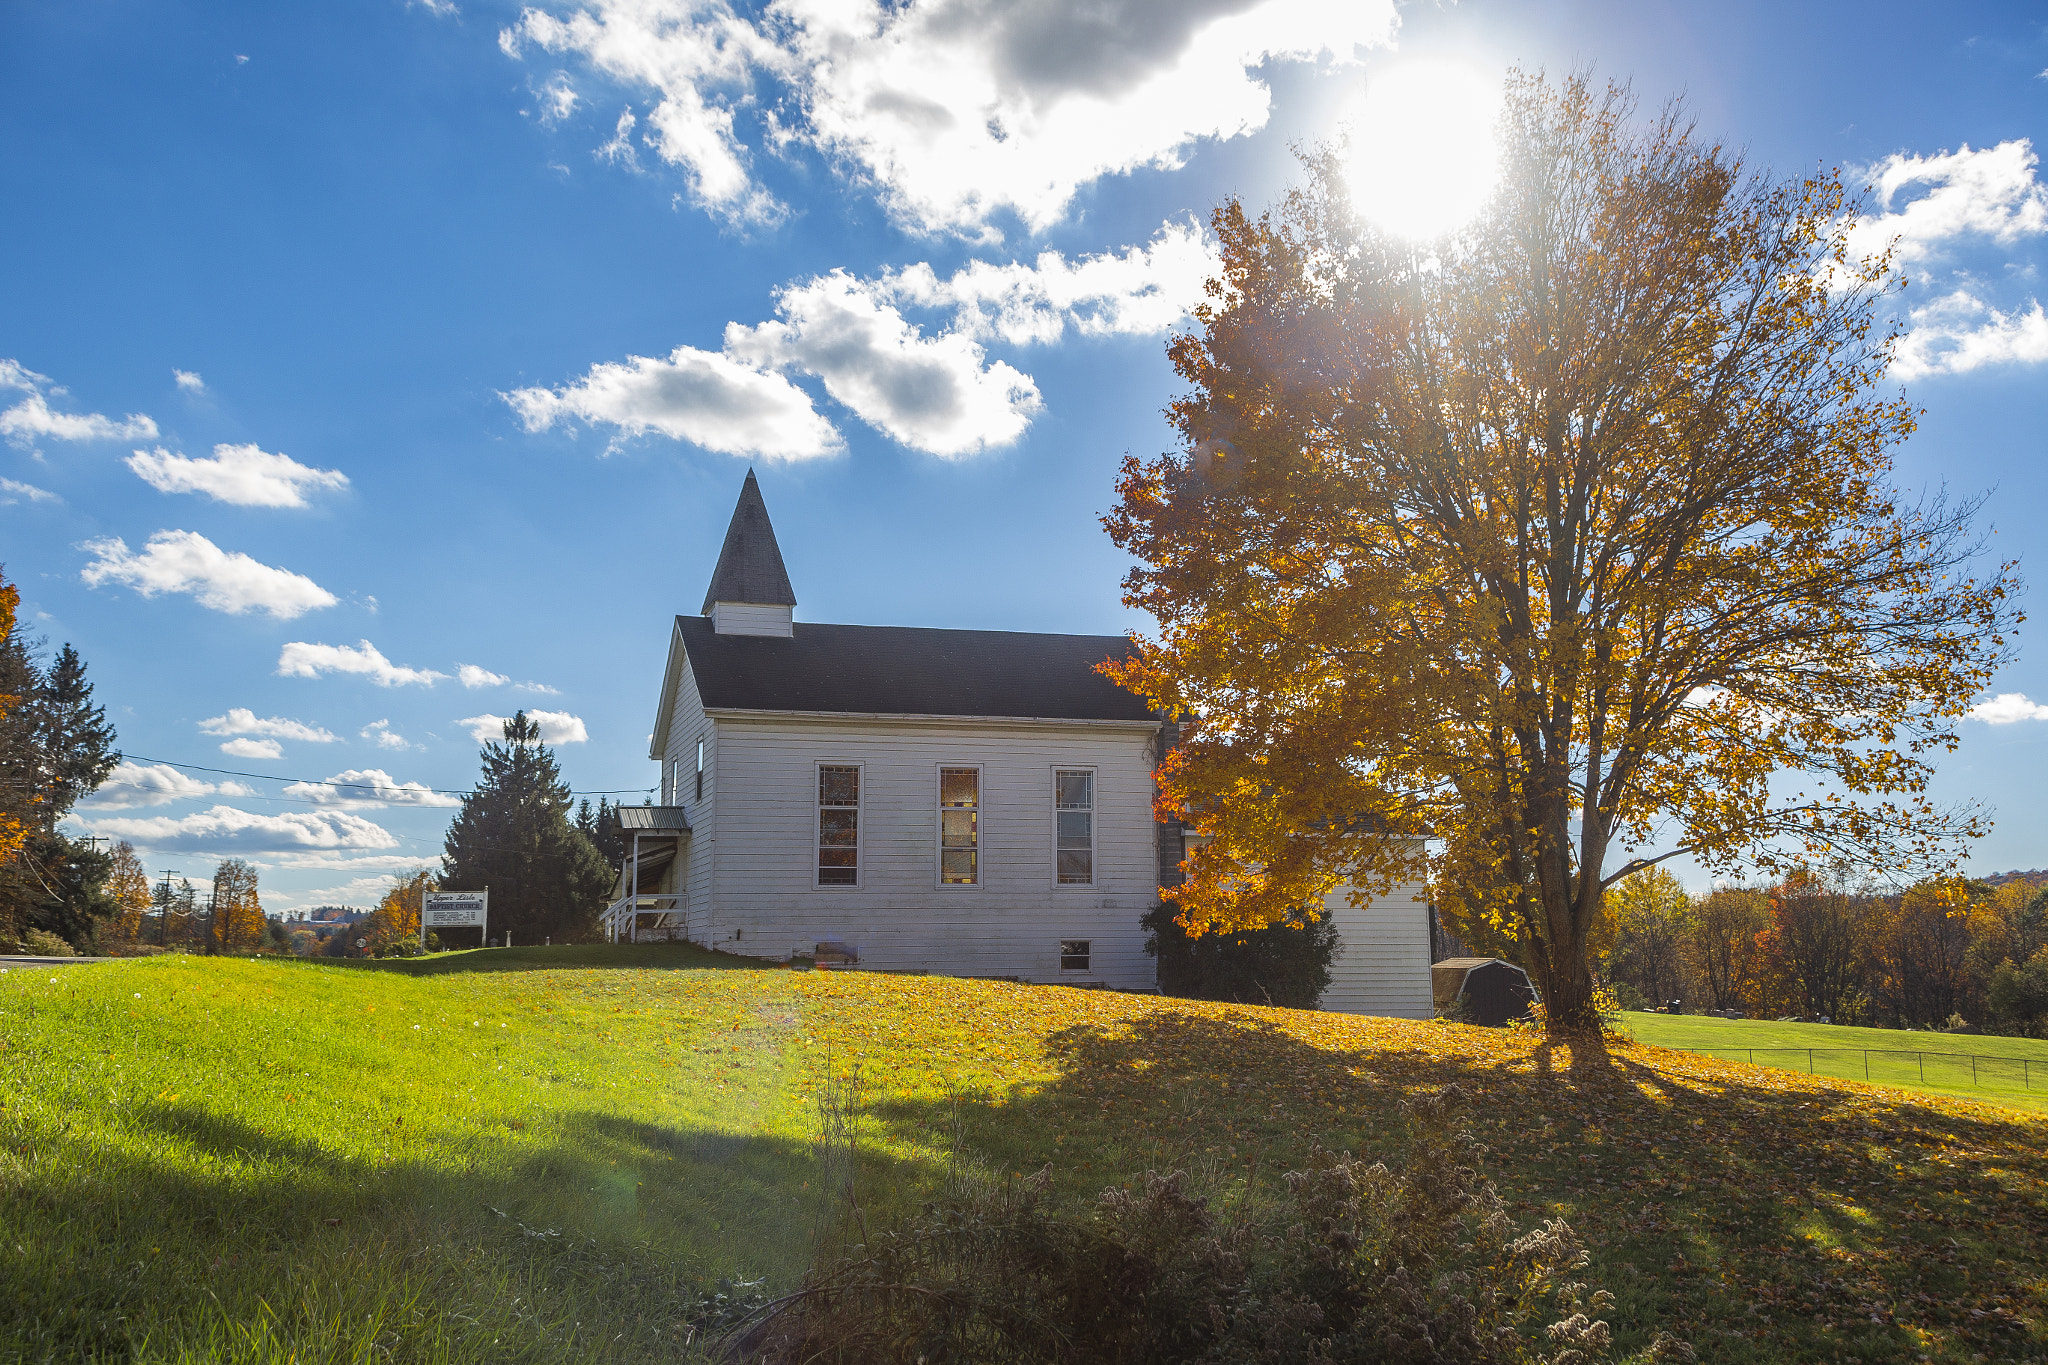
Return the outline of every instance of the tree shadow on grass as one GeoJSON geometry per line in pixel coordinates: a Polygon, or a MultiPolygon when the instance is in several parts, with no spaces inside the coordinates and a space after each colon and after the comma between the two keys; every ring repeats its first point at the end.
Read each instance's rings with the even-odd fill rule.
{"type": "MultiPolygon", "coordinates": [[[[352,1134],[349,1152],[192,1102],[159,1102],[130,1112],[115,1140],[73,1144],[62,1132],[42,1134],[35,1160],[8,1177],[0,1234],[10,1246],[6,1293],[0,1295],[0,1360],[378,1358],[519,1361],[680,1359],[683,1326],[722,1277],[759,1277],[785,1288],[812,1262],[836,1214],[813,1142],[647,1122],[604,1113],[571,1112],[550,1120],[545,1138],[482,1122],[475,1140],[411,1145],[399,1121],[352,1134]],[[261,1350],[242,1338],[268,1332],[261,1350]]],[[[869,1154],[867,1179],[911,1185],[928,1178],[869,1154]]]]}
{"type": "Polygon", "coordinates": [[[757,959],[715,952],[686,943],[651,943],[643,944],[586,944],[474,949],[419,958],[324,958],[290,959],[312,964],[417,977],[470,973],[624,969],[641,970],[772,970],[777,965],[757,959]]]}
{"type": "Polygon", "coordinates": [[[1056,1190],[1078,1199],[1148,1166],[1189,1170],[1221,1189],[1275,1188],[1278,1173],[1305,1166],[1313,1143],[1400,1162],[1408,1143],[1399,1103],[1416,1092],[1454,1083],[1466,1092],[1491,1175],[1522,1226],[1565,1215],[1594,1248],[1592,1276],[1619,1297],[1615,1320],[1622,1347],[1637,1350],[1661,1327],[1691,1338],[1705,1360],[1756,1362],[1853,1354],[1872,1360],[2031,1359],[2048,1347],[2048,1149],[2040,1123],[1799,1085],[1763,1069],[1716,1068],[1708,1080],[1621,1045],[1466,1051],[1448,1034],[1445,1047],[1319,1048],[1262,1019],[1157,1012],[1111,1027],[1068,1027],[1048,1040],[1058,1076],[1034,1092],[944,1101],[890,1100],[875,1109],[882,1122],[930,1129],[958,1110],[970,1144],[1006,1173],[1051,1166],[1056,1190]],[[1950,1347],[1931,1346],[1909,1327],[1939,1332],[1950,1347]]]}

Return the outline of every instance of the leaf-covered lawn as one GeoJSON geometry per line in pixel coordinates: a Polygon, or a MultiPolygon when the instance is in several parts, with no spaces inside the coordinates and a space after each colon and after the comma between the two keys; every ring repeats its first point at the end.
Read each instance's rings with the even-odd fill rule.
{"type": "Polygon", "coordinates": [[[940,978],[704,968],[717,960],[676,948],[548,957],[473,955],[391,966],[160,959],[0,979],[0,1359],[303,1359],[379,1350],[401,1360],[675,1359],[677,1327],[721,1276],[748,1272],[790,1283],[830,1229],[813,1139],[818,1091],[862,1096],[860,1188],[873,1219],[915,1199],[937,1179],[955,1136],[1010,1172],[1052,1165],[1060,1188],[1078,1198],[1144,1167],[1182,1166],[1222,1184],[1275,1180],[1316,1142],[1399,1159],[1401,1097],[1448,1083],[1466,1090],[1497,1181],[1523,1221],[1562,1212],[1591,1237],[1625,1349],[1665,1326],[1720,1361],[2047,1359],[2048,1123],[2026,1114],[1628,1045],[1577,1054],[1526,1034],[940,978]]]}

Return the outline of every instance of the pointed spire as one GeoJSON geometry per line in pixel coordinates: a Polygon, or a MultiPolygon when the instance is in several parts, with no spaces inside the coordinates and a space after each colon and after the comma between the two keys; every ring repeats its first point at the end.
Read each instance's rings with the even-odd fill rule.
{"type": "Polygon", "coordinates": [[[715,601],[794,607],[796,601],[754,472],[748,469],[701,611],[709,616],[715,601]]]}

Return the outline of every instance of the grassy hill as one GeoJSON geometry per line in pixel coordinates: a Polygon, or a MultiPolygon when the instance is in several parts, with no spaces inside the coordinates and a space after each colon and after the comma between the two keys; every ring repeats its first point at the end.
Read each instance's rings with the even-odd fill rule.
{"type": "Polygon", "coordinates": [[[1314,1141],[1399,1159],[1402,1096],[1452,1083],[1475,1095],[1474,1125],[1518,1221],[1563,1214],[1587,1235],[1623,1347],[1634,1350],[1661,1326],[1692,1340],[1704,1361],[2048,1359],[2048,1121],[2023,1112],[1626,1044],[1571,1050],[1525,1034],[984,982],[753,969],[681,947],[481,951],[404,964],[161,958],[0,977],[0,1360],[479,1361],[673,1360],[727,1277],[789,1286],[838,1229],[816,1138],[819,1096],[858,1096],[859,1185],[873,1221],[931,1189],[956,1138],[1009,1172],[1052,1166],[1058,1194],[1078,1200],[1145,1167],[1188,1169],[1212,1190],[1273,1183],[1314,1141]]]}

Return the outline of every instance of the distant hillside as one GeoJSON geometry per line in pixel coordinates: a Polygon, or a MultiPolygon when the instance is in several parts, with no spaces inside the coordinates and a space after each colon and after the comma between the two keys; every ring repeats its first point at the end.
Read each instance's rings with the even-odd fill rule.
{"type": "Polygon", "coordinates": [[[2048,882],[2048,868],[2028,871],[2009,871],[1971,879],[1995,888],[2010,882],[2021,882],[2031,885],[2041,885],[2048,882]]]}

